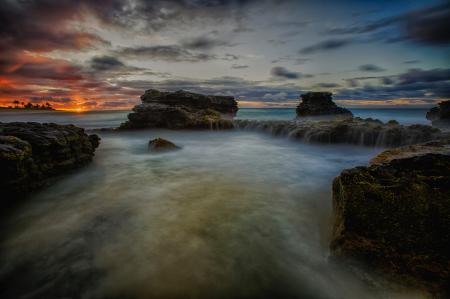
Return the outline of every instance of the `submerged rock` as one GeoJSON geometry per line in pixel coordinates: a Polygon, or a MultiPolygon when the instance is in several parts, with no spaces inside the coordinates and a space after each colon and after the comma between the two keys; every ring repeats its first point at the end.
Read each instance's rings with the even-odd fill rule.
{"type": "Polygon", "coordinates": [[[450,125],[450,100],[448,100],[439,103],[439,107],[436,107],[432,108],[427,112],[426,117],[427,119],[432,121],[432,125],[440,127],[449,127],[450,125]]]}
{"type": "Polygon", "coordinates": [[[351,117],[353,116],[352,112],[347,109],[337,106],[332,100],[332,93],[326,92],[310,92],[301,95],[302,102],[298,105],[296,109],[297,117],[322,116],[332,116],[351,117]]]}
{"type": "Polygon", "coordinates": [[[243,129],[253,129],[265,131],[278,136],[286,136],[292,138],[299,139],[305,142],[318,143],[343,143],[368,146],[391,147],[406,145],[429,141],[435,139],[445,136],[439,129],[424,125],[416,125],[404,126],[392,121],[385,123],[375,119],[362,119],[357,117],[349,119],[340,119],[325,121],[269,121],[247,120],[234,120],[235,127],[243,129]]]}
{"type": "Polygon", "coordinates": [[[142,104],[136,105],[133,109],[133,113],[128,114],[128,121],[124,123],[119,127],[122,129],[147,128],[159,128],[182,129],[188,128],[199,129],[227,129],[233,127],[232,121],[225,115],[234,116],[238,109],[237,104],[233,97],[202,95],[181,90],[176,92],[161,92],[156,90],[150,89],[141,96],[142,104]]]}
{"type": "Polygon", "coordinates": [[[22,197],[34,190],[49,183],[50,179],[87,163],[91,161],[100,139],[97,135],[87,135],[82,128],[71,125],[64,125],[32,123],[15,122],[11,123],[0,123],[0,186],[3,199],[13,199],[22,197]]]}
{"type": "Polygon", "coordinates": [[[155,138],[157,139],[150,140],[148,146],[149,150],[153,152],[158,152],[176,150],[181,149],[181,148],[170,141],[167,140],[162,138],[155,138]]]}
{"type": "Polygon", "coordinates": [[[450,139],[388,150],[373,159],[369,167],[358,167],[344,171],[333,181],[333,206],[335,218],[331,247],[331,254],[333,259],[347,262],[351,261],[360,263],[401,283],[426,290],[441,298],[449,298],[450,294],[449,280],[450,276],[450,139]]]}

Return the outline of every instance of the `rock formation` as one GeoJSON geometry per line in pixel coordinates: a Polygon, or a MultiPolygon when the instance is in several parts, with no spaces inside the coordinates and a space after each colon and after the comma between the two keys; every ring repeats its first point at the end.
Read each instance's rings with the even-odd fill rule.
{"type": "Polygon", "coordinates": [[[321,116],[330,116],[351,117],[353,116],[352,112],[347,109],[337,106],[332,100],[332,93],[326,92],[310,92],[301,95],[302,102],[297,106],[296,112],[298,117],[321,116]]]}
{"type": "Polygon", "coordinates": [[[450,100],[448,100],[439,103],[439,107],[436,107],[432,108],[427,112],[426,117],[427,119],[432,121],[432,125],[440,127],[449,127],[450,125],[450,100]]]}
{"type": "Polygon", "coordinates": [[[201,129],[225,129],[233,127],[232,121],[223,116],[226,115],[234,116],[238,109],[237,104],[233,97],[202,95],[181,90],[174,92],[162,92],[151,89],[145,92],[141,97],[142,104],[136,105],[133,109],[133,113],[128,114],[128,121],[121,125],[120,129],[149,128],[159,128],[182,129],[188,128],[201,129]]]}
{"type": "Polygon", "coordinates": [[[0,186],[3,200],[21,198],[34,190],[49,183],[50,178],[63,174],[72,169],[77,168],[91,161],[100,139],[97,135],[87,135],[82,128],[71,125],[43,124],[34,123],[12,122],[14,123],[0,123],[0,186]]]}
{"type": "Polygon", "coordinates": [[[320,143],[344,143],[369,146],[392,147],[413,144],[428,141],[446,136],[439,129],[424,125],[417,125],[403,126],[394,121],[384,123],[378,120],[357,118],[331,120],[327,121],[269,121],[247,120],[234,120],[235,127],[243,129],[253,129],[265,131],[278,136],[286,136],[290,138],[300,139],[305,142],[320,143]]]}
{"type": "Polygon", "coordinates": [[[333,205],[335,220],[331,246],[332,259],[349,263],[356,262],[401,283],[431,292],[438,298],[449,298],[450,293],[450,218],[450,139],[388,150],[375,157],[368,167],[358,167],[343,171],[333,182],[333,205]]]}
{"type": "Polygon", "coordinates": [[[170,141],[167,140],[162,138],[155,138],[157,139],[150,140],[148,146],[149,150],[152,152],[161,152],[175,150],[181,149],[181,148],[170,141]]]}

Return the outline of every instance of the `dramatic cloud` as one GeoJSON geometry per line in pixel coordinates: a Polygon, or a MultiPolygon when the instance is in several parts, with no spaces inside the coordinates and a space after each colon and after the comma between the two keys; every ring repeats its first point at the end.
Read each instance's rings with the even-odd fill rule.
{"type": "Polygon", "coordinates": [[[302,74],[298,72],[294,72],[290,71],[283,67],[277,66],[279,67],[274,67],[271,69],[271,73],[274,77],[278,78],[289,79],[299,79],[302,75],[302,74]]]}
{"type": "Polygon", "coordinates": [[[349,39],[329,39],[331,40],[326,40],[310,46],[302,48],[300,51],[301,54],[313,54],[317,52],[334,50],[345,47],[352,43],[353,42],[349,39]]]}
{"type": "Polygon", "coordinates": [[[405,73],[398,76],[401,84],[405,85],[406,84],[416,83],[423,82],[427,82],[450,81],[450,69],[433,69],[429,70],[415,69],[411,69],[405,73]]]}
{"type": "Polygon", "coordinates": [[[116,58],[111,56],[102,56],[100,57],[98,56],[91,59],[91,67],[96,70],[100,71],[104,71],[120,69],[125,67],[125,64],[116,58]]]}
{"type": "Polygon", "coordinates": [[[325,33],[337,35],[324,37],[324,23],[314,21],[324,16],[322,9],[311,1],[281,0],[97,0],[3,0],[0,6],[0,105],[20,99],[40,102],[45,100],[62,109],[117,109],[126,108],[135,103],[144,90],[152,87],[167,90],[186,89],[203,93],[233,95],[246,103],[270,105],[271,101],[279,105],[291,105],[301,91],[331,89],[342,98],[379,100],[406,97],[442,98],[449,94],[449,64],[448,59],[450,2],[436,0],[440,5],[429,6],[425,0],[417,0],[413,6],[419,8],[411,12],[407,9],[412,6],[386,2],[381,10],[367,1],[342,2],[325,0],[324,5],[331,8],[327,14],[327,24],[335,24],[325,33]],[[354,11],[372,11],[375,7],[377,12],[367,15],[353,16],[354,11]],[[299,64],[308,74],[292,71],[299,64]],[[406,65],[426,67],[403,71],[406,65]],[[245,73],[246,79],[229,76],[238,73],[245,73]],[[373,48],[377,42],[384,42],[383,48],[373,48]],[[359,68],[351,70],[351,66],[361,64],[359,68]],[[336,54],[336,58],[331,56],[313,54],[336,54]],[[383,71],[383,76],[374,76],[383,71]]]}
{"type": "Polygon", "coordinates": [[[335,88],[340,86],[339,84],[335,83],[318,83],[317,86],[323,88],[335,88]]]}
{"type": "Polygon", "coordinates": [[[234,45],[229,42],[218,38],[212,38],[204,36],[200,37],[198,37],[191,39],[186,39],[182,42],[182,46],[187,49],[194,50],[198,50],[205,51],[210,50],[217,47],[230,47],[234,45]]]}
{"type": "Polygon", "coordinates": [[[358,69],[363,72],[381,72],[386,70],[376,65],[372,64],[365,64],[360,66],[359,67],[358,69]]]}
{"type": "Polygon", "coordinates": [[[126,56],[130,58],[138,59],[147,58],[147,59],[162,60],[172,62],[178,62],[182,61],[193,62],[205,61],[214,59],[218,58],[214,55],[204,53],[200,53],[192,52],[179,46],[175,45],[168,45],[166,46],[154,46],[144,47],[146,46],[131,48],[132,47],[127,47],[117,51],[118,55],[126,56]]]}
{"type": "Polygon", "coordinates": [[[245,69],[250,67],[247,65],[243,65],[233,64],[232,67],[234,69],[245,69]]]}
{"type": "Polygon", "coordinates": [[[450,28],[450,3],[446,0],[445,3],[409,12],[395,16],[382,19],[362,25],[328,29],[326,33],[339,35],[346,34],[362,34],[371,33],[389,27],[395,26],[400,35],[393,40],[389,38],[385,40],[389,42],[394,41],[411,40],[416,42],[434,45],[445,45],[450,43],[450,31],[447,29],[450,28]]]}

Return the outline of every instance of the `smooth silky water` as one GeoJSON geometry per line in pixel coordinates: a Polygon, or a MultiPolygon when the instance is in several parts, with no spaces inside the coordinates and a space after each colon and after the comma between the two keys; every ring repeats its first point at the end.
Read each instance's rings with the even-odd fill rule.
{"type": "Polygon", "coordinates": [[[328,261],[332,215],[331,182],[345,168],[362,165],[382,149],[352,146],[312,145],[253,132],[233,131],[186,131],[148,130],[146,131],[101,133],[101,145],[97,151],[93,163],[63,178],[52,186],[36,193],[2,217],[0,249],[0,287],[3,298],[285,298],[411,298],[411,294],[388,293],[381,288],[369,287],[328,261]],[[180,151],[157,154],[148,153],[147,142],[156,137],[166,138],[183,147],[180,151]]]}

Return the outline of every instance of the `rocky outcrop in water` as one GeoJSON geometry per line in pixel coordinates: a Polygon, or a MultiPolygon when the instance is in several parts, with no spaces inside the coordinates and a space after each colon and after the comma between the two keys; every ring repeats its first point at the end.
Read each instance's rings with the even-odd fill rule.
{"type": "Polygon", "coordinates": [[[436,107],[432,108],[427,112],[426,117],[427,119],[432,121],[432,125],[440,127],[450,127],[450,100],[448,100],[439,103],[439,107],[436,107]]]}
{"type": "Polygon", "coordinates": [[[121,125],[120,129],[151,128],[159,128],[182,129],[188,128],[197,129],[227,129],[233,127],[232,121],[223,115],[234,116],[238,109],[237,104],[233,97],[225,96],[214,96],[197,94],[181,90],[174,92],[161,92],[156,90],[150,89],[141,96],[142,104],[136,105],[133,109],[133,113],[128,114],[128,121],[121,125]]]}
{"type": "Polygon", "coordinates": [[[378,120],[371,119],[351,118],[326,121],[269,121],[247,120],[234,120],[235,127],[243,129],[251,129],[265,131],[277,136],[286,136],[290,138],[298,139],[310,143],[343,143],[368,146],[391,147],[406,145],[429,141],[435,139],[445,136],[439,129],[424,125],[417,125],[403,126],[394,121],[384,123],[378,120]]]}
{"type": "Polygon", "coordinates": [[[176,145],[172,142],[162,138],[155,138],[157,139],[150,140],[148,146],[149,151],[154,152],[162,152],[176,150],[181,149],[180,147],[176,145]]]}
{"type": "Polygon", "coordinates": [[[439,298],[449,298],[450,293],[450,218],[450,139],[388,150],[375,157],[369,167],[358,167],[343,171],[333,182],[333,204],[335,219],[331,248],[332,259],[348,262],[352,261],[362,264],[402,283],[429,291],[439,298]]]}
{"type": "Polygon", "coordinates": [[[64,125],[32,123],[15,122],[11,123],[0,123],[0,187],[3,199],[13,199],[22,197],[34,190],[49,183],[50,179],[79,167],[91,161],[100,139],[97,135],[87,135],[82,128],[71,125],[64,125]]]}
{"type": "Polygon", "coordinates": [[[301,95],[302,102],[298,105],[296,109],[297,117],[323,116],[330,116],[351,117],[353,116],[352,112],[347,109],[337,106],[332,100],[332,93],[326,92],[310,92],[301,95]]]}

